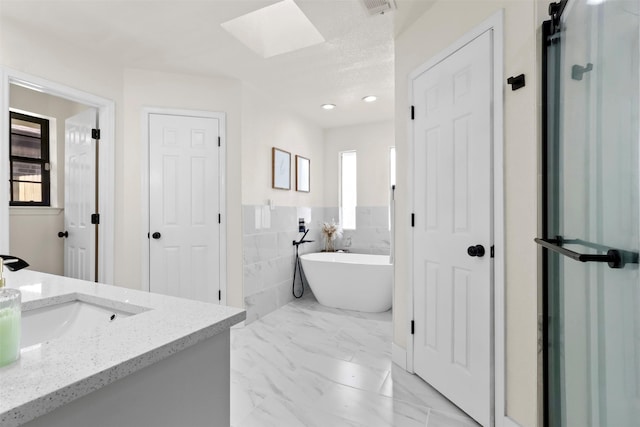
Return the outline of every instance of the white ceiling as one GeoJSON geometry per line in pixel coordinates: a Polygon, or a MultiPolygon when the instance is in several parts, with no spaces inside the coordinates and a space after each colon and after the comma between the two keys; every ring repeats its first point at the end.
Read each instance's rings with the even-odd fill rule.
{"type": "Polygon", "coordinates": [[[128,0],[52,0],[44,1],[22,0],[0,0],[2,18],[66,43],[101,53],[106,57],[127,67],[236,78],[272,97],[274,102],[307,118],[325,128],[392,119],[394,107],[394,34],[399,34],[433,3],[427,0],[397,0],[398,10],[384,15],[369,16],[360,0],[295,0],[298,5],[325,38],[325,43],[265,59],[256,54],[221,28],[221,23],[277,2],[277,0],[128,0]],[[363,103],[360,98],[371,94],[378,95],[378,102],[363,103]],[[325,103],[337,104],[337,109],[328,112],[319,107],[325,103]]]}

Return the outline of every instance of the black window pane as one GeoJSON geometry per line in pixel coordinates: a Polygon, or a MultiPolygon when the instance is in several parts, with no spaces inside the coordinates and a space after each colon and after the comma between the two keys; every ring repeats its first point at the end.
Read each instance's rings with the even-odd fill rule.
{"type": "Polygon", "coordinates": [[[14,133],[40,138],[41,136],[41,125],[38,123],[28,121],[15,118],[11,118],[11,132],[14,133]]]}
{"type": "Polygon", "coordinates": [[[13,162],[12,177],[13,180],[28,181],[42,182],[42,165],[37,163],[31,163],[16,161],[13,162]]]}
{"type": "Polygon", "coordinates": [[[10,122],[11,126],[10,135],[11,191],[11,204],[22,205],[48,205],[50,197],[49,178],[49,172],[46,167],[49,161],[49,122],[45,119],[39,118],[16,112],[10,112],[10,122]]]}
{"type": "Polygon", "coordinates": [[[42,184],[38,183],[20,182],[13,181],[13,202],[42,202],[42,184]]]}
{"type": "Polygon", "coordinates": [[[42,157],[41,146],[41,140],[32,137],[14,134],[11,134],[11,155],[14,156],[26,157],[30,158],[39,159],[42,157]]]}

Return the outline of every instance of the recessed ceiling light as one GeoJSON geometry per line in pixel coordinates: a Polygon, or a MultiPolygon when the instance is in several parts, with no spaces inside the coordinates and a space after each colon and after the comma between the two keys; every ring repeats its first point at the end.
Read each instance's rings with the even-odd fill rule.
{"type": "Polygon", "coordinates": [[[322,108],[326,110],[331,110],[337,107],[336,106],[335,104],[322,104],[321,107],[322,108]]]}
{"type": "Polygon", "coordinates": [[[373,102],[377,100],[377,97],[374,95],[370,95],[362,98],[362,101],[370,103],[371,102],[373,102]]]}

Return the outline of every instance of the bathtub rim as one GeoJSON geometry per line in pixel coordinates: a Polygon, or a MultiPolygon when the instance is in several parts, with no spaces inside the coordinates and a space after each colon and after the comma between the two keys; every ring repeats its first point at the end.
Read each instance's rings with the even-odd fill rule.
{"type": "Polygon", "coordinates": [[[313,252],[300,255],[300,259],[313,262],[339,263],[361,265],[369,265],[392,266],[394,265],[390,262],[390,255],[368,254],[345,252],[313,252]]]}

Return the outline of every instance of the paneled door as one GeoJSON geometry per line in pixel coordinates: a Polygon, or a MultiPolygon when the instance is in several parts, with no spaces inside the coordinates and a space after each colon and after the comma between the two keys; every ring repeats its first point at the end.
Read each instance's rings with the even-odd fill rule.
{"type": "Polygon", "coordinates": [[[149,114],[149,190],[150,231],[149,235],[150,255],[150,291],[208,302],[218,302],[220,286],[220,201],[219,146],[220,124],[218,119],[214,118],[158,114],[149,114]]]}
{"type": "Polygon", "coordinates": [[[97,276],[96,268],[97,246],[97,225],[92,224],[91,215],[97,212],[96,199],[97,183],[96,179],[97,173],[96,159],[97,143],[92,137],[92,129],[97,127],[97,110],[90,108],[78,114],[65,120],[65,201],[64,220],[65,224],[64,263],[64,276],[92,281],[96,280],[97,276]]]}
{"type": "Polygon", "coordinates": [[[492,220],[492,34],[489,30],[436,64],[413,80],[414,120],[414,183],[413,274],[415,331],[414,336],[414,371],[485,427],[490,425],[492,405],[492,268],[491,248],[493,243],[492,220]]]}

